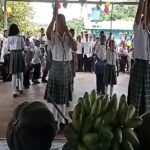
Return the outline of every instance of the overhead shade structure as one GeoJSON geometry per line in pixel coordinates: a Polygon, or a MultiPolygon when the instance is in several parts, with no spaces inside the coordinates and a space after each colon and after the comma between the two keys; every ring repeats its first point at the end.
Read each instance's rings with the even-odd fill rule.
{"type": "MultiPolygon", "coordinates": [[[[79,3],[94,4],[103,4],[107,2],[108,1],[111,3],[118,4],[133,5],[138,5],[136,4],[140,1],[138,0],[57,0],[58,2],[63,3],[65,2],[70,3],[79,3]]],[[[14,1],[18,2],[16,1],[25,2],[48,2],[46,3],[54,2],[54,0],[6,0],[9,1],[14,1]]]]}
{"type": "MultiPolygon", "coordinates": [[[[118,4],[129,5],[137,5],[139,1],[140,0],[57,0],[57,2],[62,3],[69,3],[73,4],[73,3],[88,4],[105,4],[106,2],[110,2],[110,4],[116,4],[120,5],[118,4]]],[[[7,18],[6,9],[6,5],[7,1],[22,2],[37,2],[52,3],[56,1],[54,0],[1,0],[3,4],[4,8],[4,28],[7,29],[7,18]]]]}

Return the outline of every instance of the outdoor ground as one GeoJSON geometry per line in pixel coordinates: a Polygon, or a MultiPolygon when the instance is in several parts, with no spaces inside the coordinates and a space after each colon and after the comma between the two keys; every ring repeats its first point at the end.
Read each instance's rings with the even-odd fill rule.
{"type": "MultiPolygon", "coordinates": [[[[17,99],[12,98],[12,90],[11,83],[5,83],[1,82],[0,85],[0,138],[5,138],[6,129],[8,122],[11,117],[13,111],[16,106],[21,103],[25,101],[36,101],[36,100],[45,102],[47,105],[46,101],[43,100],[43,96],[45,91],[45,88],[46,84],[40,83],[42,84],[31,86],[31,88],[29,89],[24,91],[24,95],[20,95],[22,96],[15,98],[17,99]]],[[[76,104],[79,97],[82,96],[83,96],[84,92],[86,91],[90,92],[91,90],[96,88],[96,83],[95,74],[93,73],[77,73],[75,80],[75,84],[73,96],[73,102],[71,103],[71,107],[68,109],[72,109],[72,107],[76,104]]],[[[120,76],[118,78],[118,83],[115,87],[115,88],[114,92],[118,94],[119,96],[122,94],[127,94],[127,90],[128,86],[129,75],[125,74],[120,74],[120,76]]]]}

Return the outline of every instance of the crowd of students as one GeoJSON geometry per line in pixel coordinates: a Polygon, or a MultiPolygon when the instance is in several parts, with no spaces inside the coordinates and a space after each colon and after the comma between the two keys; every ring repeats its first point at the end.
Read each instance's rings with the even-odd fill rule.
{"type": "MultiPolygon", "coordinates": [[[[72,75],[74,79],[76,72],[95,72],[97,81],[97,92],[99,93],[101,92],[105,94],[106,90],[102,84],[103,81],[102,74],[97,73],[96,66],[99,60],[106,61],[106,53],[109,42],[110,36],[107,40],[104,32],[102,30],[99,37],[95,37],[95,35],[88,34],[88,32],[83,32],[75,38],[75,33],[74,29],[70,29],[70,33],[77,43],[77,51],[72,53],[70,59],[72,70],[72,75]]],[[[21,85],[20,92],[23,88],[28,89],[30,85],[30,80],[32,77],[32,84],[39,84],[39,78],[42,76],[42,82],[45,83],[47,82],[46,78],[48,74],[49,67],[51,66],[52,60],[52,53],[47,43],[47,39],[43,27],[40,32],[40,36],[37,38],[32,38],[28,36],[23,38],[22,44],[22,49],[24,49],[24,53],[23,55],[25,62],[25,67],[22,71],[24,74],[24,79],[21,85]],[[41,73],[42,69],[42,74],[41,73]]],[[[119,75],[119,71],[124,72],[130,72],[131,67],[134,61],[133,50],[132,46],[128,47],[125,39],[120,39],[120,43],[117,45],[114,39],[111,34],[111,37],[114,41],[114,50],[117,54],[116,59],[114,64],[117,75],[119,75]]],[[[3,39],[1,39],[1,73],[3,81],[11,81],[10,70],[10,53],[8,50],[8,39],[9,39],[7,30],[5,30],[3,39]]],[[[16,97],[17,91],[14,90],[14,97],[16,97]]],[[[12,76],[15,84],[17,79],[12,76]]],[[[18,31],[15,36],[18,37],[18,31]]],[[[16,30],[14,27],[12,30],[16,30]]],[[[72,82],[73,85],[73,79],[72,82]]]]}

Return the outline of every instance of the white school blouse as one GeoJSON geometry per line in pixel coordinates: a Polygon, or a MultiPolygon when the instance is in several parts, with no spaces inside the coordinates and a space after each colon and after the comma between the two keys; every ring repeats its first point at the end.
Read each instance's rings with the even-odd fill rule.
{"type": "Polygon", "coordinates": [[[52,54],[52,60],[57,61],[68,61],[72,60],[72,52],[71,48],[69,44],[69,37],[64,33],[63,37],[60,36],[59,33],[55,32],[52,32],[51,35],[51,40],[49,40],[47,41],[49,46],[50,46],[52,54]]]}
{"type": "Polygon", "coordinates": [[[134,43],[133,41],[134,45],[134,57],[139,59],[146,60],[150,60],[150,38],[148,41],[148,32],[147,30],[141,22],[139,25],[137,25],[135,24],[133,28],[134,28],[134,43]]]}
{"type": "Polygon", "coordinates": [[[80,44],[78,41],[77,46],[77,54],[82,54],[83,43],[80,42],[80,44]]]}
{"type": "Polygon", "coordinates": [[[14,50],[21,50],[25,48],[25,43],[23,37],[21,35],[17,35],[15,36],[9,36],[8,38],[7,49],[11,51],[14,50]]]}
{"type": "Polygon", "coordinates": [[[91,43],[90,41],[86,41],[84,44],[84,55],[87,55],[88,59],[92,54],[92,50],[91,43]]]}
{"type": "Polygon", "coordinates": [[[103,61],[104,60],[106,60],[106,45],[102,45],[100,44],[102,43],[98,42],[95,48],[95,53],[99,59],[103,61]]]}
{"type": "Polygon", "coordinates": [[[7,38],[3,38],[3,44],[1,52],[1,58],[0,62],[4,62],[4,55],[9,53],[7,48],[8,40],[7,38]]]}
{"type": "Polygon", "coordinates": [[[116,61],[118,57],[117,52],[112,52],[108,51],[107,50],[106,55],[107,64],[112,65],[116,65],[116,61]]]}

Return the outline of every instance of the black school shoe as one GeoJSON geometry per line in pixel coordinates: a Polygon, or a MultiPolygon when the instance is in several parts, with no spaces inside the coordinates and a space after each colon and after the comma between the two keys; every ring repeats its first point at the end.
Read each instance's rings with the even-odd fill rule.
{"type": "Polygon", "coordinates": [[[16,98],[17,96],[17,94],[13,94],[13,98],[16,98]]]}

